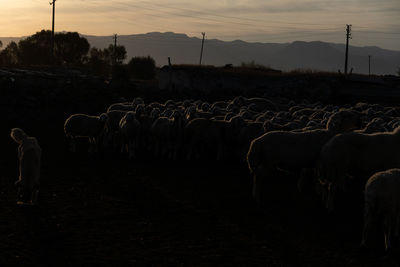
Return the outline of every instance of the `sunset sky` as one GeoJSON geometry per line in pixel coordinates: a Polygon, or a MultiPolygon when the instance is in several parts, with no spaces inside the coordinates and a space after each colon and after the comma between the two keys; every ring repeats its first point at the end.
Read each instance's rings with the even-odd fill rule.
{"type": "MultiPolygon", "coordinates": [[[[389,49],[400,50],[400,0],[219,0],[186,1],[174,0],[148,0],[144,1],[122,0],[56,0],[56,31],[76,31],[83,34],[94,35],[111,35],[115,33],[121,35],[154,32],[164,32],[169,31],[201,37],[201,32],[206,32],[206,39],[235,40],[239,39],[252,42],[288,42],[298,40],[311,41],[316,40],[339,43],[343,43],[345,39],[345,30],[346,24],[353,24],[351,45],[360,46],[374,45],[389,49]]],[[[0,0],[0,37],[16,37],[30,35],[42,29],[51,29],[51,7],[48,0],[0,0]]]]}

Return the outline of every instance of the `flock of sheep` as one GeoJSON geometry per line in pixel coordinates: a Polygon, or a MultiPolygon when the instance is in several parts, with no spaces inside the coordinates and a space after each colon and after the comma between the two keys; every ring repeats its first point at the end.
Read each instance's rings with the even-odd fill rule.
{"type": "Polygon", "coordinates": [[[273,101],[263,98],[247,98],[240,96],[230,100],[211,103],[199,100],[169,101],[162,103],[155,102],[146,104],[141,98],[136,98],[131,102],[114,103],[100,117],[81,114],[71,115],[65,122],[64,129],[66,136],[71,139],[73,151],[76,138],[88,138],[91,150],[104,149],[127,153],[130,158],[146,157],[175,160],[224,160],[246,162],[254,178],[253,185],[253,197],[257,202],[261,202],[267,186],[274,186],[271,182],[279,178],[279,170],[298,172],[298,183],[300,191],[307,180],[311,180],[316,185],[328,209],[333,209],[337,191],[345,189],[348,181],[358,179],[364,186],[364,227],[362,245],[366,246],[373,222],[381,217],[384,226],[385,246],[388,250],[395,239],[399,238],[400,222],[400,169],[400,153],[400,108],[375,104],[359,103],[352,105],[338,106],[304,102],[298,103],[281,98],[277,98],[273,101]]]}

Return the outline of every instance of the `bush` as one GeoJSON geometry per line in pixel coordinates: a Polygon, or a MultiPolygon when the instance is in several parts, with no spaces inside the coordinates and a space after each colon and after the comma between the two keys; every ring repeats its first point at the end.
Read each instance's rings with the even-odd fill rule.
{"type": "Polygon", "coordinates": [[[132,78],[136,79],[145,80],[149,80],[154,79],[156,72],[155,60],[149,56],[145,57],[134,57],[129,61],[128,65],[130,74],[132,78]]]}

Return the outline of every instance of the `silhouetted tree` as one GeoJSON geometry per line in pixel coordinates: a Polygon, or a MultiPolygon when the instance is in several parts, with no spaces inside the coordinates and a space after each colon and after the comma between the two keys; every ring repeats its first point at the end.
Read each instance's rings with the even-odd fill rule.
{"type": "Polygon", "coordinates": [[[35,34],[24,39],[19,41],[18,46],[19,53],[18,54],[18,63],[24,65],[47,65],[53,63],[53,58],[51,54],[51,31],[42,30],[42,31],[35,34]]]}
{"type": "Polygon", "coordinates": [[[76,32],[68,32],[66,33],[60,33],[55,35],[55,55],[58,63],[77,66],[83,64],[85,57],[89,51],[90,45],[86,38],[82,37],[76,32]]]}
{"type": "Polygon", "coordinates": [[[149,56],[146,57],[134,57],[129,61],[128,65],[130,73],[133,78],[138,79],[149,80],[155,78],[156,68],[154,59],[149,56]]]}
{"type": "MultiPolygon", "coordinates": [[[[90,51],[89,56],[87,62],[87,66],[95,73],[103,76],[107,76],[111,74],[111,67],[113,64],[114,58],[117,65],[121,65],[126,57],[127,53],[125,47],[117,45],[114,53],[114,45],[110,44],[108,48],[100,49],[93,47],[90,51]]],[[[122,73],[127,72],[122,68],[117,68],[119,69],[112,72],[118,73],[122,73]]],[[[126,74],[121,74],[122,77],[126,74]]]]}
{"type": "Polygon", "coordinates": [[[0,41],[0,49],[3,45],[3,44],[1,40],[0,41]]]}
{"type": "Polygon", "coordinates": [[[99,75],[106,76],[110,73],[111,65],[111,56],[108,49],[99,49],[95,47],[93,47],[90,51],[88,60],[87,64],[90,69],[95,73],[99,75]]]}
{"type": "Polygon", "coordinates": [[[125,60],[127,56],[126,48],[124,46],[118,45],[116,47],[114,52],[114,45],[110,44],[107,50],[108,50],[108,52],[111,56],[111,61],[115,56],[115,60],[117,64],[122,64],[123,60],[125,60]]]}
{"type": "Polygon", "coordinates": [[[51,31],[42,30],[42,31],[35,34],[20,41],[18,45],[19,64],[26,65],[35,65],[62,64],[78,66],[82,64],[89,50],[90,46],[86,38],[79,36],[79,34],[75,32],[57,33],[54,38],[55,44],[54,58],[51,52],[51,31]]]}
{"type": "Polygon", "coordinates": [[[5,49],[3,49],[0,53],[0,65],[3,66],[14,66],[18,64],[18,45],[13,41],[7,45],[5,49]]]}

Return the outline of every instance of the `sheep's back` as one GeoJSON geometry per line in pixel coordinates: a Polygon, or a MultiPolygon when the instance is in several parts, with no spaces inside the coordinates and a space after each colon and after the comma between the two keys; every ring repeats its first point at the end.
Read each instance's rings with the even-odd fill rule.
{"type": "Polygon", "coordinates": [[[66,135],[71,135],[77,137],[92,137],[96,136],[100,134],[104,127],[104,123],[100,123],[98,116],[92,116],[84,114],[74,114],[69,117],[66,121],[64,125],[64,131],[66,135]]]}

